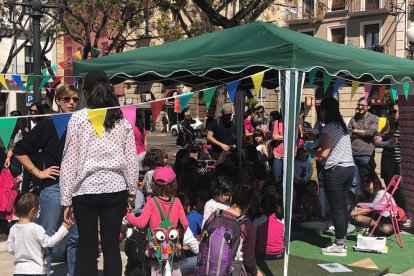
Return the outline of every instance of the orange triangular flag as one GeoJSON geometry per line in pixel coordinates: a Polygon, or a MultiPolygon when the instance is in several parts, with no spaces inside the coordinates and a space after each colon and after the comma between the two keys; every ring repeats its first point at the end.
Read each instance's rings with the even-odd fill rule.
{"type": "Polygon", "coordinates": [[[100,138],[102,137],[104,126],[104,122],[106,117],[107,109],[99,109],[95,110],[93,109],[87,111],[88,115],[94,129],[99,137],[100,138]]]}

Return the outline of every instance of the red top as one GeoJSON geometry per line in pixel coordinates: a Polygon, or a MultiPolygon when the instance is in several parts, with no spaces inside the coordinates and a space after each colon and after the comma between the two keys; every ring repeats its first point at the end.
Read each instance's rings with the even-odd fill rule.
{"type": "MultiPolygon", "coordinates": [[[[153,199],[149,199],[144,207],[142,212],[140,216],[138,217],[130,213],[127,213],[126,217],[129,223],[136,227],[140,229],[146,228],[148,224],[152,232],[159,227],[159,225],[162,221],[162,220],[157,207],[153,199]]],[[[180,221],[185,230],[188,226],[188,222],[182,205],[179,199],[175,198],[174,204],[171,210],[169,219],[173,225],[177,225],[179,221],[180,221]]],[[[157,196],[157,200],[160,206],[163,211],[165,217],[167,216],[170,208],[171,201],[165,201],[158,197],[157,196]]]]}
{"type": "Polygon", "coordinates": [[[135,137],[135,143],[137,151],[137,155],[138,155],[143,152],[145,152],[145,148],[144,144],[145,142],[146,132],[144,128],[142,133],[141,133],[137,126],[134,125],[133,128],[134,133],[135,137]]]}
{"type": "Polygon", "coordinates": [[[252,124],[251,125],[251,120],[248,118],[244,120],[244,129],[249,131],[249,133],[251,133],[255,132],[255,130],[252,124]]]}
{"type": "MultiPolygon", "coordinates": [[[[283,158],[284,152],[284,148],[283,143],[284,142],[279,140],[274,148],[273,152],[274,156],[279,158],[283,158]]],[[[279,120],[275,120],[274,123],[273,131],[273,135],[279,135],[283,136],[283,123],[278,121],[279,120]]]]}

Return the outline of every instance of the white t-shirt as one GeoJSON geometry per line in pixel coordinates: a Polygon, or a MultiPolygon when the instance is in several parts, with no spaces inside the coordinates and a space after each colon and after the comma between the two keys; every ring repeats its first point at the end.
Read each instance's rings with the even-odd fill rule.
{"type": "Polygon", "coordinates": [[[211,199],[205,203],[203,218],[202,225],[203,228],[204,224],[206,221],[210,216],[213,213],[217,210],[225,210],[229,208],[229,204],[227,204],[217,201],[215,199],[211,199]]]}
{"type": "MultiPolygon", "coordinates": [[[[387,202],[387,198],[391,198],[391,200],[394,205],[396,205],[395,201],[394,200],[389,193],[385,193],[387,194],[384,196],[385,190],[379,190],[375,195],[374,199],[373,199],[372,203],[381,204],[386,204],[387,202]],[[382,201],[381,199],[382,197],[382,201]]],[[[389,211],[385,211],[383,214],[383,217],[390,217],[390,215],[391,215],[389,211]]]]}
{"type": "Polygon", "coordinates": [[[45,259],[44,248],[53,247],[63,239],[68,234],[68,230],[62,225],[57,232],[51,237],[47,235],[43,227],[35,223],[30,222],[26,224],[14,224],[10,230],[7,243],[7,251],[15,256],[14,267],[14,274],[46,274],[46,263],[45,259]]]}

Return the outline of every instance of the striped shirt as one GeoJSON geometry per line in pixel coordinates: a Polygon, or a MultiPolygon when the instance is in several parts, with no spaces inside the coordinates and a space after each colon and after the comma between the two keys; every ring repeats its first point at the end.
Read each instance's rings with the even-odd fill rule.
{"type": "Polygon", "coordinates": [[[324,168],[329,169],[336,167],[334,166],[349,167],[354,166],[354,163],[352,155],[352,150],[350,137],[348,133],[345,134],[343,129],[340,124],[335,122],[331,122],[323,127],[322,134],[328,135],[332,140],[332,147],[328,156],[325,161],[324,168]]]}

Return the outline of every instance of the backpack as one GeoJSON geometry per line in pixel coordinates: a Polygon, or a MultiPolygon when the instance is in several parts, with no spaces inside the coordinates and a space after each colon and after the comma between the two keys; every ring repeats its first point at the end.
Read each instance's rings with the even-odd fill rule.
{"type": "Polygon", "coordinates": [[[214,218],[209,222],[207,222],[202,235],[199,248],[200,248],[198,257],[197,266],[194,275],[197,276],[210,276],[215,275],[220,276],[227,275],[238,276],[247,274],[244,270],[242,258],[242,250],[243,242],[242,233],[245,233],[245,227],[242,225],[248,220],[244,215],[237,218],[223,215],[222,210],[217,210],[214,214],[214,218]]]}
{"type": "Polygon", "coordinates": [[[174,261],[174,258],[179,258],[181,255],[181,243],[180,234],[177,225],[173,225],[169,219],[170,213],[175,201],[175,197],[173,197],[170,206],[167,216],[165,217],[161,207],[157,199],[155,197],[151,198],[157,207],[162,220],[158,227],[154,231],[154,235],[149,227],[147,229],[147,234],[148,244],[145,253],[147,257],[154,259],[163,265],[168,265],[172,270],[172,265],[174,261]]]}

